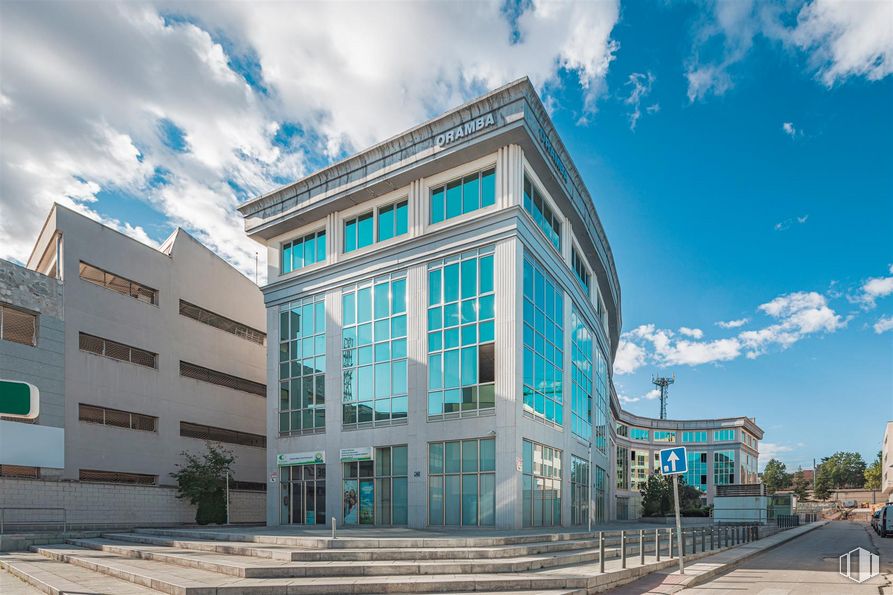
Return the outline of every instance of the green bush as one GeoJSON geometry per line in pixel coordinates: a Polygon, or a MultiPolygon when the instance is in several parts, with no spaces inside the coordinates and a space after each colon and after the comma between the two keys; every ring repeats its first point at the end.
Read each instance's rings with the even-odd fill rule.
{"type": "Polygon", "coordinates": [[[196,523],[200,525],[227,523],[226,500],[226,481],[236,457],[230,452],[221,446],[206,442],[207,451],[199,456],[184,451],[180,454],[186,459],[185,465],[177,464],[178,470],[170,475],[177,480],[178,498],[187,498],[196,508],[196,523]]]}

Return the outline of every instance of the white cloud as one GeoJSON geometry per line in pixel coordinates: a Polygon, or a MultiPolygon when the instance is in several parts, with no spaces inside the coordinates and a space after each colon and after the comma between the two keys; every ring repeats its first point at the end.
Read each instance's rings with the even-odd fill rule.
{"type": "Polygon", "coordinates": [[[801,132],[796,129],[792,122],[783,122],[782,129],[784,133],[793,138],[795,138],[801,132]]]}
{"type": "MultiPolygon", "coordinates": [[[[651,72],[645,73],[633,73],[629,75],[626,85],[631,87],[630,95],[624,100],[625,104],[632,106],[632,111],[628,114],[630,125],[630,129],[634,131],[642,114],[641,107],[642,100],[650,94],[655,78],[651,72]]],[[[657,113],[660,109],[658,104],[653,104],[645,108],[646,113],[650,114],[657,113]]]]}
{"type": "Polygon", "coordinates": [[[626,404],[638,402],[644,400],[654,400],[660,398],[660,390],[656,388],[651,390],[640,396],[632,397],[625,395],[618,395],[619,402],[626,404]]]}
{"type": "Polygon", "coordinates": [[[810,69],[823,84],[830,86],[851,77],[863,77],[869,80],[879,80],[893,72],[893,35],[890,30],[893,19],[893,3],[888,0],[849,1],[833,0],[813,0],[804,4],[757,2],[753,0],[738,0],[731,2],[715,0],[708,4],[708,9],[695,31],[692,53],[685,67],[688,84],[688,97],[691,102],[705,99],[711,95],[722,95],[734,86],[732,72],[748,55],[756,39],[760,37],[806,55],[810,69]],[[796,25],[787,26],[796,17],[796,25]]]}
{"type": "Polygon", "coordinates": [[[684,335],[697,339],[701,339],[704,333],[701,329],[684,327],[680,327],[679,332],[684,335]]]}
{"type": "Polygon", "coordinates": [[[181,225],[246,273],[253,271],[256,245],[245,237],[237,202],[301,176],[326,161],[377,142],[480,93],[526,74],[543,93],[558,85],[561,69],[577,73],[589,114],[605,91],[605,76],[618,47],[610,35],[620,15],[617,1],[563,4],[536,1],[525,7],[512,26],[498,3],[399,3],[385,9],[370,3],[200,3],[158,5],[139,3],[11,3],[4,5],[0,37],[0,126],[0,258],[25,259],[51,204],[54,200],[148,240],[149,234],[125,222],[103,218],[105,192],[124,193],[144,201],[162,214],[166,228],[151,235],[166,235],[170,225],[181,225]],[[178,127],[188,148],[184,153],[172,148],[158,131],[162,120],[178,127]],[[287,142],[275,142],[278,133],[289,128],[300,131],[287,142]],[[437,33],[407,36],[407,31],[437,33]]]}
{"type": "Polygon", "coordinates": [[[893,316],[882,316],[877,320],[873,326],[875,333],[880,334],[888,331],[893,330],[893,316]]]}
{"type": "Polygon", "coordinates": [[[893,265],[890,265],[889,270],[892,276],[870,278],[863,283],[855,296],[851,298],[851,301],[862,304],[864,308],[871,309],[875,307],[877,299],[893,294],[893,265]]]}
{"type": "Polygon", "coordinates": [[[798,47],[811,53],[810,59],[818,78],[829,87],[851,76],[864,77],[869,80],[879,80],[893,72],[893,2],[886,0],[852,1],[828,0],[814,0],[804,6],[798,15],[798,21],[790,39],[798,47]]]}
{"type": "Polygon", "coordinates": [[[748,323],[750,319],[748,318],[743,318],[734,320],[726,321],[720,321],[715,323],[722,328],[729,329],[734,328],[738,328],[748,323]]]}
{"type": "MultiPolygon", "coordinates": [[[[751,360],[769,352],[772,348],[785,349],[808,336],[823,333],[832,333],[847,324],[829,305],[825,296],[816,292],[795,292],[780,296],[759,306],[757,310],[776,321],[759,329],[742,331],[735,336],[706,340],[702,330],[682,326],[678,331],[658,328],[653,324],[642,325],[621,335],[622,360],[618,349],[618,358],[624,373],[630,373],[647,364],[652,364],[662,367],[677,365],[697,366],[705,364],[732,361],[743,355],[751,360]]],[[[736,329],[747,323],[749,318],[716,323],[724,329],[736,329]]]]}
{"type": "Polygon", "coordinates": [[[614,374],[621,375],[633,373],[645,363],[646,355],[645,349],[635,343],[621,339],[619,343],[613,366],[614,374]]]}
{"type": "Polygon", "coordinates": [[[809,215],[807,214],[791,218],[789,218],[775,224],[772,228],[776,231],[785,231],[789,229],[792,225],[796,224],[800,225],[804,224],[808,221],[809,215]]]}
{"type": "Polygon", "coordinates": [[[794,449],[792,446],[783,444],[768,442],[760,442],[759,447],[760,458],[759,465],[760,469],[764,468],[767,462],[772,459],[780,459],[780,456],[784,453],[792,452],[794,449]]]}

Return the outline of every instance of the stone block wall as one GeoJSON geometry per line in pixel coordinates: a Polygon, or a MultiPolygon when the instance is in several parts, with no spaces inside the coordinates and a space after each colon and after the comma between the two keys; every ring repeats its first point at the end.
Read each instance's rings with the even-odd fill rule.
{"type": "MultiPolygon", "coordinates": [[[[68,528],[88,528],[174,525],[195,523],[195,509],[188,501],[176,498],[176,488],[168,486],[144,486],[98,483],[0,478],[0,505],[5,523],[4,532],[9,533],[23,527],[34,529],[59,528],[62,520],[62,511],[53,509],[63,508],[68,528]],[[26,510],[15,507],[31,508],[26,510]]],[[[265,519],[265,492],[231,491],[231,523],[263,523],[265,519]]]]}

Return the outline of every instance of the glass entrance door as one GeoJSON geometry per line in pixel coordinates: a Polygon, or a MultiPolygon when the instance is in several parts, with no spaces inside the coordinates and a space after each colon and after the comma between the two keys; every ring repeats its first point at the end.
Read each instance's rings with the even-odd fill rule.
{"type": "Polygon", "coordinates": [[[281,487],[281,522],[285,524],[324,525],[326,521],[325,500],[325,465],[300,465],[302,466],[280,467],[281,487]]]}

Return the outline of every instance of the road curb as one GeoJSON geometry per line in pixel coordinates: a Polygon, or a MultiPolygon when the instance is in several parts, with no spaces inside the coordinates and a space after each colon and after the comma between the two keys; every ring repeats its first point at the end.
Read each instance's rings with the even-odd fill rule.
{"type": "MultiPolygon", "coordinates": [[[[826,525],[831,521],[819,521],[805,526],[804,530],[798,532],[796,529],[783,532],[779,534],[784,537],[762,548],[754,548],[742,553],[740,557],[699,574],[691,576],[682,580],[679,584],[685,589],[698,586],[705,583],[719,575],[734,569],[744,562],[755,556],[766,552],[821,527],[826,525]]],[[[752,542],[758,545],[759,542],[752,542]]]]}

